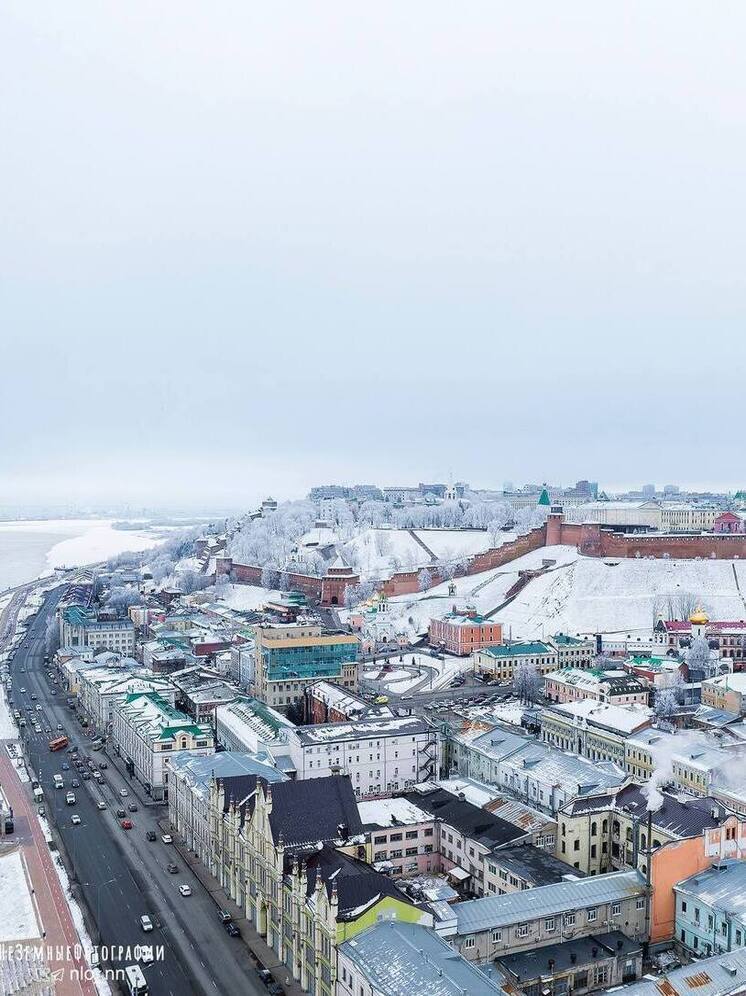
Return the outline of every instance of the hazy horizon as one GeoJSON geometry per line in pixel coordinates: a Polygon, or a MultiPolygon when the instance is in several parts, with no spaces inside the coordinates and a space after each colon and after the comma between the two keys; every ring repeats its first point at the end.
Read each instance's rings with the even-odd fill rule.
{"type": "Polygon", "coordinates": [[[453,4],[434,2],[252,6],[165,1],[157,6],[84,0],[72,6],[9,0],[0,16],[3,224],[0,230],[0,316],[4,333],[0,505],[246,506],[258,496],[295,497],[324,482],[412,483],[463,478],[475,487],[592,478],[611,492],[653,481],[737,489],[744,483],[730,478],[744,358],[744,109],[740,44],[746,12],[736,4],[707,8],[689,3],[453,4]]]}

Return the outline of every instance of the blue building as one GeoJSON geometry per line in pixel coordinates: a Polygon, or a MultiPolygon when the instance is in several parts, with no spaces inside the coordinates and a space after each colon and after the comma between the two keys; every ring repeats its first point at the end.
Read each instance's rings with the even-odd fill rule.
{"type": "Polygon", "coordinates": [[[677,943],[691,955],[708,957],[741,948],[746,946],[746,861],[722,860],[708,868],[682,881],[675,886],[675,936],[677,943]]]}

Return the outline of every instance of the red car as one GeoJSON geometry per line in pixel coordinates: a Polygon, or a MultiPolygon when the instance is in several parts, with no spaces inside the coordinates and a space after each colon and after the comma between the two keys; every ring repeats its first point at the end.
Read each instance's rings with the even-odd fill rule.
{"type": "Polygon", "coordinates": [[[129,818],[121,820],[120,824],[123,829],[128,830],[133,829],[133,821],[129,818]]]}

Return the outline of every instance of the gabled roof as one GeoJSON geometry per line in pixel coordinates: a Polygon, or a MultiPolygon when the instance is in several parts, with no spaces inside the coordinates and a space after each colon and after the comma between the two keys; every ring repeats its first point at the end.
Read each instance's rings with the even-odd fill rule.
{"type": "Polygon", "coordinates": [[[338,905],[338,920],[352,921],[356,919],[387,895],[408,905],[412,905],[390,878],[376,871],[369,865],[337,850],[333,846],[326,845],[304,857],[307,876],[307,897],[313,894],[319,875],[330,899],[336,889],[338,905]]]}

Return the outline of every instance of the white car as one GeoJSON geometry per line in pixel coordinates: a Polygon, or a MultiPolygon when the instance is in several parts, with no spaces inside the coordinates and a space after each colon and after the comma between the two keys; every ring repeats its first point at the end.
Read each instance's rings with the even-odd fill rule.
{"type": "Polygon", "coordinates": [[[181,884],[179,887],[179,891],[182,896],[190,896],[192,893],[191,887],[186,884],[181,884]]]}
{"type": "Polygon", "coordinates": [[[35,708],[37,709],[35,710],[40,712],[42,711],[42,707],[41,704],[37,704],[35,708]]]}
{"type": "Polygon", "coordinates": [[[124,798],[128,796],[128,791],[126,788],[122,788],[119,792],[120,796],[124,798]]]}
{"type": "Polygon", "coordinates": [[[173,840],[171,835],[169,834],[164,834],[161,838],[163,843],[166,844],[172,844],[173,840]]]}
{"type": "Polygon", "coordinates": [[[42,731],[40,726],[36,724],[35,728],[34,728],[36,733],[41,733],[42,731]]]}
{"type": "Polygon", "coordinates": [[[143,965],[148,965],[153,963],[154,959],[154,955],[153,946],[149,945],[139,945],[140,960],[143,965]]]}
{"type": "Polygon", "coordinates": [[[72,824],[75,825],[80,825],[81,821],[80,815],[76,814],[72,814],[71,819],[72,824]]]}
{"type": "Polygon", "coordinates": [[[143,931],[148,932],[153,930],[153,925],[151,920],[148,915],[142,915],[140,918],[141,927],[143,931]]]}
{"type": "Polygon", "coordinates": [[[97,803],[97,808],[100,810],[105,810],[106,808],[106,804],[103,800],[99,800],[97,803]]]}

